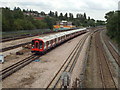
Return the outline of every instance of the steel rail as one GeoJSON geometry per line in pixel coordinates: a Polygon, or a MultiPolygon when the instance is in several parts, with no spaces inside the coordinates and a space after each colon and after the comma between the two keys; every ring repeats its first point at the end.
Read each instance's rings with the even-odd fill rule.
{"type": "Polygon", "coordinates": [[[28,57],[10,66],[6,68],[1,71],[0,72],[0,78],[1,76],[0,80],[3,80],[4,79],[15,72],[22,68],[34,60],[40,57],[41,56],[32,55],[28,57]]]}
{"type": "MultiPolygon", "coordinates": [[[[62,71],[61,70],[63,70],[63,73],[67,68],[69,65],[70,64],[73,57],[75,57],[75,53],[76,53],[76,51],[79,51],[79,49],[83,40],[83,38],[78,42],[77,45],[74,47],[73,51],[70,54],[67,59],[65,61],[52,80],[51,81],[49,84],[46,89],[48,89],[53,82],[56,78],[58,76],[58,74],[61,75],[62,71]],[[68,64],[66,65],[65,69],[63,70],[63,67],[65,66],[66,63],[68,64]],[[68,62],[68,60],[70,61],[68,62]],[[69,60],[70,59],[70,60],[69,60]],[[67,62],[68,62],[68,63],[67,62]],[[60,73],[61,72],[61,73],[60,73]]],[[[53,87],[54,89],[60,80],[60,76],[53,87]]],[[[73,62],[74,64],[71,65],[75,65],[75,63],[76,61],[73,60],[73,62]]],[[[70,69],[73,70],[73,67],[69,69],[68,71],[70,71],[70,69]]],[[[86,35],[87,38],[88,34],[86,35]]],[[[85,37],[84,37],[85,38],[85,37]]]]}
{"type": "MultiPolygon", "coordinates": [[[[112,83],[114,86],[114,88],[117,88],[116,84],[114,80],[114,78],[111,71],[109,63],[107,60],[107,58],[105,52],[103,48],[104,48],[101,41],[100,40],[100,32],[98,32],[95,36],[96,41],[95,39],[96,43],[96,47],[97,53],[99,57],[98,59],[100,70],[101,77],[103,88],[108,88],[107,85],[109,83],[105,83],[105,77],[103,69],[103,65],[102,61],[105,61],[107,70],[109,71],[109,75],[110,75],[112,81],[109,82],[113,82],[112,83]],[[104,59],[105,60],[102,59],[103,57],[104,59]]],[[[105,69],[105,68],[104,67],[104,69],[105,69]]]]}

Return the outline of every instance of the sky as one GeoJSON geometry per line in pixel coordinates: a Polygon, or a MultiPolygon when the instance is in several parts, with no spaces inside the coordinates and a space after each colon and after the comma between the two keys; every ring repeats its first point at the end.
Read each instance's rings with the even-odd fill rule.
{"type": "Polygon", "coordinates": [[[22,9],[31,9],[39,12],[44,11],[45,13],[49,13],[50,9],[52,11],[58,11],[58,13],[61,13],[62,11],[63,14],[68,13],[73,13],[75,17],[77,13],[82,13],[80,14],[86,13],[86,15],[91,17],[92,18],[96,20],[105,20],[105,18],[104,17],[107,12],[112,11],[118,10],[118,1],[120,0],[1,0],[0,3],[0,7],[10,7],[12,9],[15,7],[20,7],[22,9]]]}

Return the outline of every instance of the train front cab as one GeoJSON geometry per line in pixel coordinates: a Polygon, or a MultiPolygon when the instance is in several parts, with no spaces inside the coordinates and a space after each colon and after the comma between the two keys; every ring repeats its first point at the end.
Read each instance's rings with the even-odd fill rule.
{"type": "Polygon", "coordinates": [[[44,52],[44,44],[43,40],[39,39],[35,39],[33,40],[32,41],[32,51],[30,52],[38,54],[43,54],[44,52]]]}

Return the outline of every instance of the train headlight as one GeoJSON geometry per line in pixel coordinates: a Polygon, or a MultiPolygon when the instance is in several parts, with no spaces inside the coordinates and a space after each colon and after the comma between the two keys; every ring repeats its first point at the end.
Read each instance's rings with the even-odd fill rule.
{"type": "Polygon", "coordinates": [[[34,45],[31,47],[34,48],[34,45]]]}

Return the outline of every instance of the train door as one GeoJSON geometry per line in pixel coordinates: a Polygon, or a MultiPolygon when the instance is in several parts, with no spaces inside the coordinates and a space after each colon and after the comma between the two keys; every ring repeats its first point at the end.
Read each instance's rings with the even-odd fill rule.
{"type": "Polygon", "coordinates": [[[35,41],[35,49],[39,49],[39,41],[35,41]]]}
{"type": "Polygon", "coordinates": [[[46,44],[46,49],[48,49],[49,41],[47,41],[46,44]]]}

